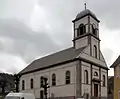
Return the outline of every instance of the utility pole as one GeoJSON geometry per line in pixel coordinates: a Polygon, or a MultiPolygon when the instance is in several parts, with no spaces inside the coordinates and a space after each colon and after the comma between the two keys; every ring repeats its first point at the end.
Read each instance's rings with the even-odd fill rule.
{"type": "Polygon", "coordinates": [[[47,93],[48,95],[47,90],[49,88],[48,84],[47,80],[48,82],[48,78],[42,76],[43,81],[44,81],[43,85],[40,86],[45,89],[44,90],[45,99],[47,99],[47,93]]]}

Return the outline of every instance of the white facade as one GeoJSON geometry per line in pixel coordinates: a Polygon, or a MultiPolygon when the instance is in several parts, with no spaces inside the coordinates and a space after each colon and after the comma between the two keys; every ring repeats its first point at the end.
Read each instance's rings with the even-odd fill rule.
{"type": "Polygon", "coordinates": [[[88,38],[87,37],[83,37],[83,38],[76,40],[75,43],[76,49],[83,48],[81,47],[87,46],[88,38]]]}
{"type": "MultiPolygon", "coordinates": [[[[60,66],[59,66],[52,68],[36,72],[28,74],[22,76],[20,82],[20,91],[23,92],[31,92],[35,94],[36,98],[40,98],[40,90],[42,90],[44,89],[40,87],[40,77],[43,76],[47,77],[48,79],[49,84],[50,88],[48,90],[48,97],[52,97],[51,96],[53,93],[55,97],[61,97],[76,96],[76,71],[77,61],[75,62],[70,63],[60,66]],[[66,85],[65,82],[65,73],[68,69],[71,73],[70,84],[66,85]],[[56,86],[52,86],[52,78],[51,78],[53,73],[57,74],[56,75],[56,86]],[[30,86],[30,79],[33,78],[34,80],[34,89],[31,89],[30,86]],[[22,80],[25,80],[25,90],[23,90],[21,89],[22,84],[22,80]]],[[[81,90],[82,96],[86,93],[90,93],[88,94],[91,95],[91,83],[92,83],[92,93],[93,97],[94,95],[94,82],[93,84],[91,81],[93,78],[98,78],[103,75],[105,75],[106,77],[106,86],[104,87],[103,87],[101,82],[101,92],[99,94],[101,93],[101,96],[103,96],[107,97],[107,74],[107,70],[101,69],[101,71],[100,70],[99,72],[99,67],[97,66],[92,66],[92,72],[91,69],[91,64],[89,63],[83,62],[82,60],[81,65],[82,70],[81,71],[82,75],[81,79],[82,77],[82,82],[81,86],[82,86],[81,90]],[[88,72],[88,84],[85,84],[84,71],[87,70],[88,72]],[[98,77],[94,76],[95,71],[96,72],[98,73],[98,77]],[[92,79],[91,78],[91,73],[92,75],[92,79]],[[100,71],[101,72],[101,76],[100,73],[100,71]]],[[[102,77],[101,80],[103,80],[102,77]]],[[[99,91],[99,88],[98,89],[99,91]]]]}
{"type": "Polygon", "coordinates": [[[20,86],[20,91],[23,92],[31,92],[35,93],[36,98],[40,98],[40,90],[42,90],[44,89],[40,87],[40,77],[43,76],[47,77],[48,79],[49,84],[50,88],[48,90],[48,97],[51,97],[52,92],[55,96],[56,97],[74,96],[76,95],[76,78],[75,80],[76,76],[76,62],[73,62],[68,64],[63,65],[48,69],[32,73],[24,75],[21,77],[20,86]],[[70,81],[71,83],[67,85],[65,83],[65,73],[68,69],[69,70],[71,74],[70,81]],[[53,73],[57,74],[56,75],[56,86],[52,86],[52,78],[51,78],[53,73]],[[31,90],[30,85],[30,79],[33,78],[34,80],[34,90],[31,90]],[[25,90],[22,90],[22,80],[25,80],[25,90]]]}
{"type": "Polygon", "coordinates": [[[48,83],[50,87],[49,89],[48,87],[48,97],[53,97],[54,94],[54,98],[60,97],[58,98],[64,98],[68,97],[74,99],[72,98],[86,97],[87,99],[92,99],[92,97],[102,97],[105,99],[107,98],[107,85],[108,73],[108,69],[106,63],[102,54],[100,50],[99,30],[99,23],[95,16],[88,10],[89,11],[84,10],[80,16],[83,15],[85,15],[73,21],[74,25],[74,38],[73,43],[74,41],[74,51],[78,50],[83,49],[75,58],[77,60],[72,60],[63,64],[55,65],[57,66],[47,68],[40,70],[35,70],[37,71],[27,73],[22,75],[20,81],[20,91],[23,92],[32,92],[35,94],[36,98],[40,98],[40,91],[44,89],[40,87],[41,77],[42,76],[48,78],[48,83]],[[68,84],[66,84],[66,71],[70,71],[70,83],[68,84]],[[56,76],[56,81],[55,79],[56,84],[54,87],[52,84],[52,74],[55,74],[56,76]],[[31,81],[30,83],[31,78],[33,79],[33,82],[34,86],[32,90],[30,86],[31,85],[31,81]],[[23,80],[25,81],[24,84],[25,89],[23,91],[22,86],[23,80]],[[86,15],[84,14],[87,13],[86,15]]]}

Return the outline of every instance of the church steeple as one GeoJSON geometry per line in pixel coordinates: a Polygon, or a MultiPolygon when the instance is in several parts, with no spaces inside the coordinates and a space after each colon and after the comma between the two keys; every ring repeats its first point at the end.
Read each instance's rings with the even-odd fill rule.
{"type": "Polygon", "coordinates": [[[72,21],[74,25],[74,37],[73,42],[75,49],[78,49],[82,47],[90,45],[91,46],[90,50],[91,48],[91,55],[92,53],[92,48],[93,50],[95,45],[97,50],[98,48],[99,50],[99,41],[100,43],[99,36],[99,22],[100,22],[97,18],[95,14],[88,9],[86,9],[86,3],[84,4],[85,6],[85,10],[77,14],[76,18],[74,18],[76,19],[72,21]],[[91,44],[95,43],[94,44],[94,45],[91,44]],[[97,44],[96,42],[97,40],[97,44]]]}

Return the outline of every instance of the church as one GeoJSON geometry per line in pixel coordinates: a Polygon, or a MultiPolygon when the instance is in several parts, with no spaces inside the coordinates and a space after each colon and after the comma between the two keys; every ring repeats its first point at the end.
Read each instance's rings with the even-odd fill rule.
{"type": "Polygon", "coordinates": [[[36,98],[41,99],[45,98],[43,89],[40,85],[44,82],[43,81],[40,77],[45,77],[48,79],[48,83],[49,87],[47,91],[47,96],[48,98],[71,99],[83,98],[88,99],[99,99],[97,98],[103,99],[107,99],[108,94],[107,93],[108,72],[108,68],[104,58],[100,49],[99,27],[100,22],[94,13],[88,9],[86,9],[77,14],[77,15],[73,21],[74,36],[72,42],[73,42],[73,46],[69,48],[52,54],[35,60],[24,69],[20,72],[21,78],[20,77],[19,90],[21,92],[30,92],[34,93],[36,98]]]}

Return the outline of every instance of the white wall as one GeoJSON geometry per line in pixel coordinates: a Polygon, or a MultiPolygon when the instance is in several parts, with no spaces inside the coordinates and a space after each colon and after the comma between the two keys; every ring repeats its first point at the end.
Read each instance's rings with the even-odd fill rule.
{"type": "Polygon", "coordinates": [[[90,55],[90,43],[83,51],[85,54],[90,55]]]}
{"type": "MultiPolygon", "coordinates": [[[[98,66],[92,65],[92,79],[99,79],[100,75],[99,68],[98,66]],[[97,72],[98,74],[98,76],[95,76],[94,73],[97,72]]],[[[92,85],[92,94],[94,97],[94,84],[98,84],[98,96],[100,92],[99,90],[100,86],[98,82],[93,82],[92,85]]]]}
{"type": "Polygon", "coordinates": [[[93,57],[92,57],[85,53],[82,53],[80,56],[80,57],[88,60],[93,62],[94,63],[99,64],[104,67],[107,67],[105,62],[102,61],[93,57]]]}
{"type": "Polygon", "coordinates": [[[79,25],[83,23],[84,25],[87,24],[88,24],[88,16],[85,17],[79,20],[75,21],[75,28],[76,30],[79,26],[79,25]]]}
{"type": "Polygon", "coordinates": [[[87,46],[88,42],[88,37],[87,36],[80,39],[76,40],[75,41],[75,45],[76,49],[81,48],[85,46],[87,46]]]}
{"type": "Polygon", "coordinates": [[[95,57],[94,54],[94,44],[97,48],[97,58],[99,58],[99,50],[100,52],[99,45],[99,41],[93,37],[92,37],[91,41],[92,47],[92,56],[95,57]]]}
{"type": "Polygon", "coordinates": [[[91,82],[91,68],[90,64],[87,63],[82,61],[81,63],[82,71],[82,95],[85,93],[89,93],[90,96],[91,94],[91,84],[90,86],[91,82]],[[88,72],[88,84],[85,84],[84,71],[87,70],[88,72]]]}
{"type": "MultiPolygon", "coordinates": [[[[93,79],[94,78],[99,79],[100,77],[101,76],[101,81],[102,79],[103,73],[106,77],[106,86],[105,87],[101,86],[101,92],[99,91],[100,87],[99,83],[95,82],[92,82],[92,94],[94,97],[94,84],[97,83],[98,85],[98,96],[100,92],[101,94],[101,96],[106,97],[107,95],[107,70],[103,69],[101,69],[101,75],[100,74],[99,67],[94,65],[92,65],[92,72],[91,70],[91,65],[89,63],[83,62],[82,63],[82,95],[85,93],[89,93],[90,96],[91,94],[91,80],[93,79]],[[89,81],[88,84],[85,84],[84,80],[85,82],[84,77],[84,71],[87,70],[88,72],[89,81]],[[98,76],[94,76],[95,71],[96,72],[98,73],[98,76]],[[91,78],[91,71],[92,73],[92,79],[91,78]]],[[[101,83],[100,83],[101,85],[103,84],[101,83]]]]}
{"type": "MultiPolygon", "coordinates": [[[[99,24],[94,18],[90,16],[90,23],[96,25],[94,26],[98,29],[97,33],[97,37],[99,37],[99,24]]],[[[92,26],[90,29],[90,32],[92,32],[92,26]]]]}
{"type": "Polygon", "coordinates": [[[107,70],[101,69],[101,79],[103,82],[103,75],[105,75],[105,88],[101,82],[101,96],[107,96],[107,81],[108,83],[107,78],[107,70]]]}
{"type": "Polygon", "coordinates": [[[76,87],[76,84],[69,84],[71,85],[66,85],[54,87],[50,88],[50,93],[54,93],[55,95],[55,97],[62,97],[71,96],[75,96],[76,94],[76,89],[75,91],[76,87]]]}
{"type": "Polygon", "coordinates": [[[94,18],[90,16],[90,22],[91,24],[95,24],[96,28],[100,29],[99,28],[99,24],[94,18]]]}
{"type": "Polygon", "coordinates": [[[76,89],[75,91],[76,87],[76,62],[73,62],[71,63],[59,66],[54,67],[49,69],[43,70],[33,73],[27,74],[22,76],[20,80],[20,91],[22,91],[21,88],[21,82],[23,78],[25,81],[25,90],[22,92],[34,92],[37,99],[38,98],[40,97],[40,90],[44,90],[41,88],[40,87],[40,78],[41,76],[45,76],[49,79],[48,80],[50,87],[48,90],[48,97],[50,97],[51,93],[54,93],[55,95],[55,97],[73,96],[77,95],[76,94],[76,89]],[[67,85],[65,83],[65,72],[68,70],[70,70],[71,74],[71,84],[67,85]],[[53,87],[51,84],[52,84],[51,76],[54,72],[56,75],[56,86],[53,87]],[[34,90],[31,90],[30,87],[30,78],[33,78],[34,80],[34,90]]]}
{"type": "Polygon", "coordinates": [[[88,31],[88,24],[87,26],[88,22],[88,16],[87,16],[83,18],[79,20],[78,20],[74,23],[75,25],[74,29],[75,27],[75,39],[77,36],[77,30],[80,24],[84,24],[86,27],[86,34],[88,31]]]}
{"type": "Polygon", "coordinates": [[[100,50],[100,60],[105,62],[105,60],[100,50]]]}
{"type": "Polygon", "coordinates": [[[100,73],[99,72],[99,67],[92,65],[92,80],[94,78],[99,79],[100,74],[99,76],[100,73]],[[94,76],[95,71],[96,72],[98,73],[98,76],[94,76]]]}

